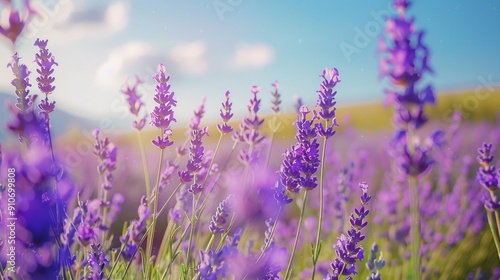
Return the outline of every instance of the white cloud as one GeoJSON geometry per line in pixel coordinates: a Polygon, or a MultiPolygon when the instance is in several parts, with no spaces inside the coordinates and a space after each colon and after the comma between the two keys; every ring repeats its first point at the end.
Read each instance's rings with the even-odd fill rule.
{"type": "Polygon", "coordinates": [[[129,18],[129,6],[123,1],[116,1],[104,7],[98,6],[76,6],[74,1],[61,1],[56,4],[49,5],[46,1],[34,1],[32,4],[37,13],[27,25],[24,32],[21,36],[31,42],[34,38],[39,37],[50,38],[51,45],[58,44],[64,44],[83,39],[105,37],[123,30],[127,26],[129,18]]]}
{"type": "Polygon", "coordinates": [[[151,45],[143,42],[129,42],[110,52],[110,54],[105,62],[98,67],[96,74],[96,79],[99,85],[109,88],[116,87],[119,82],[123,81],[124,77],[136,74],[141,76],[148,72],[151,72],[154,66],[165,61],[166,60],[166,56],[162,54],[151,45]]]}
{"type": "Polygon", "coordinates": [[[275,53],[273,49],[269,46],[264,44],[256,44],[250,45],[247,44],[238,46],[232,58],[231,63],[233,67],[238,68],[260,68],[267,65],[274,59],[275,53]]]}
{"type": "Polygon", "coordinates": [[[199,41],[193,42],[176,46],[169,52],[169,58],[176,64],[180,67],[180,70],[187,74],[201,74],[205,72],[208,68],[208,64],[205,58],[206,46],[203,42],[199,41]]]}
{"type": "Polygon", "coordinates": [[[106,88],[115,88],[120,85],[124,78],[128,76],[138,75],[142,79],[149,82],[156,71],[157,64],[162,63],[166,65],[168,74],[178,77],[185,75],[196,75],[204,73],[208,67],[205,55],[206,48],[204,43],[199,41],[189,43],[176,45],[170,50],[165,50],[148,43],[142,42],[129,42],[109,52],[108,58],[97,70],[95,77],[98,84],[106,88]]]}

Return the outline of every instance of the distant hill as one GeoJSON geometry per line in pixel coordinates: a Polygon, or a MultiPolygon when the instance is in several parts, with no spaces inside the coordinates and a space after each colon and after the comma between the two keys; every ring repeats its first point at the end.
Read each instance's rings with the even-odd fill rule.
{"type": "MultiPolygon", "coordinates": [[[[51,121],[52,133],[56,136],[61,135],[65,133],[73,127],[77,126],[86,129],[90,130],[96,127],[98,122],[78,117],[64,112],[56,109],[51,115],[51,121]]],[[[15,97],[11,95],[0,92],[0,141],[3,141],[7,136],[6,125],[12,118],[9,111],[6,106],[8,101],[15,102],[15,97]]]]}

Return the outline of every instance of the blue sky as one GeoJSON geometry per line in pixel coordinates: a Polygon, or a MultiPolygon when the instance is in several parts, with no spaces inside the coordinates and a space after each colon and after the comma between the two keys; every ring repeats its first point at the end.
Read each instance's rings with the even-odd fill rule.
{"type": "MultiPolygon", "coordinates": [[[[32,45],[37,37],[49,39],[49,47],[59,63],[55,71],[57,88],[52,98],[57,101],[58,108],[82,117],[98,119],[109,117],[116,121],[130,120],[125,113],[120,89],[126,77],[137,75],[146,81],[141,90],[147,100],[148,109],[152,109],[153,82],[151,76],[160,62],[166,65],[179,105],[175,112],[179,120],[187,120],[195,108],[207,97],[207,117],[215,119],[226,90],[231,90],[235,111],[244,114],[252,85],[260,85],[262,90],[263,110],[269,112],[271,82],[279,81],[285,108],[292,109],[294,96],[301,96],[307,104],[314,104],[320,80],[318,76],[325,67],[335,67],[339,69],[342,82],[338,86],[338,105],[383,100],[383,83],[378,78],[377,41],[383,30],[381,18],[394,12],[387,1],[336,1],[190,0],[154,1],[40,0],[33,4],[39,11],[39,17],[32,20],[16,48],[34,72],[33,58],[36,50],[32,45]]],[[[409,9],[409,14],[415,17],[417,28],[426,30],[425,42],[431,50],[431,64],[436,73],[428,79],[440,93],[464,88],[473,89],[485,80],[494,85],[500,85],[500,3],[496,1],[445,1],[418,1],[409,9]]],[[[9,69],[0,66],[0,92],[12,93],[9,69]]],[[[4,39],[0,44],[0,65],[7,65],[13,50],[4,39]]],[[[0,16],[0,24],[5,24],[6,15],[4,11],[0,16]]]]}

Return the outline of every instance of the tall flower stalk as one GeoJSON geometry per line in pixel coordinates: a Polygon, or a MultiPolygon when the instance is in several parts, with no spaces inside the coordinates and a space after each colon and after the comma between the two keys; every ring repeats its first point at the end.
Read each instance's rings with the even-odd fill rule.
{"type": "Polygon", "coordinates": [[[396,16],[387,19],[386,24],[387,40],[380,40],[380,50],[383,54],[380,61],[381,75],[389,77],[392,87],[386,90],[388,103],[394,105],[394,123],[396,127],[396,141],[399,145],[395,152],[399,154],[398,164],[402,174],[408,178],[410,193],[411,230],[412,241],[411,248],[412,269],[415,279],[422,279],[422,273],[420,249],[421,242],[420,205],[418,193],[419,176],[432,165],[432,160],[429,155],[429,151],[419,145],[416,136],[416,130],[425,124],[428,120],[424,112],[425,104],[434,104],[435,100],[434,93],[430,84],[422,88],[417,86],[425,73],[432,71],[428,63],[429,51],[423,43],[424,32],[415,30],[414,20],[407,17],[406,10],[411,4],[409,0],[394,0],[393,4],[397,12],[396,16]]]}
{"type": "Polygon", "coordinates": [[[370,211],[366,208],[372,197],[367,193],[368,185],[363,182],[358,185],[362,191],[360,198],[361,205],[359,208],[355,208],[353,213],[350,216],[349,220],[351,227],[347,232],[347,235],[341,234],[334,247],[337,257],[331,265],[333,272],[331,275],[327,274],[324,279],[327,280],[339,280],[342,275],[347,276],[347,279],[352,279],[351,275],[357,274],[355,262],[363,260],[364,256],[364,250],[360,243],[367,237],[360,231],[368,225],[366,218],[370,211]]]}
{"type": "Polygon", "coordinates": [[[160,130],[160,134],[156,139],[152,140],[153,145],[154,145],[160,149],[160,156],[156,183],[153,196],[152,195],[153,209],[151,227],[148,235],[148,239],[145,256],[152,256],[152,251],[156,224],[158,217],[158,210],[159,194],[161,174],[164,154],[164,150],[174,143],[169,138],[172,133],[171,128],[171,124],[176,121],[173,110],[177,103],[174,97],[174,92],[170,91],[169,76],[165,74],[166,70],[164,65],[160,64],[158,67],[158,71],[153,77],[157,84],[155,90],[154,100],[157,105],[151,113],[151,125],[160,130]]]}
{"type": "MultiPolygon", "coordinates": [[[[300,234],[305,211],[307,196],[309,191],[315,189],[318,185],[318,181],[316,175],[317,170],[320,164],[319,157],[319,145],[316,138],[317,132],[313,123],[317,119],[316,112],[313,111],[313,117],[308,120],[308,116],[311,112],[306,106],[302,106],[299,114],[295,123],[297,130],[296,137],[297,143],[285,152],[285,160],[279,173],[286,191],[294,192],[298,192],[302,189],[304,189],[300,216],[294,243],[288,265],[285,275],[285,279],[289,279],[297,245],[300,234]]],[[[282,203],[289,203],[286,194],[282,193],[277,196],[282,203]]]]}
{"type": "Polygon", "coordinates": [[[488,221],[493,238],[499,257],[500,259],[500,201],[496,193],[499,187],[499,182],[500,172],[496,170],[495,166],[491,164],[493,160],[492,148],[492,144],[484,143],[481,148],[478,149],[478,154],[477,160],[480,165],[476,178],[481,185],[489,194],[483,197],[484,206],[487,212],[488,221]]]}
{"type": "Polygon", "coordinates": [[[317,226],[317,234],[312,257],[313,266],[312,279],[314,279],[317,264],[321,249],[321,231],[323,219],[324,196],[323,191],[323,184],[325,173],[327,140],[335,134],[334,127],[338,125],[336,119],[335,96],[337,92],[333,90],[337,83],[340,82],[338,70],[335,68],[330,69],[325,69],[320,76],[323,80],[318,91],[318,96],[317,105],[320,109],[318,114],[320,119],[324,122],[323,124],[319,123],[316,124],[316,128],[317,134],[323,137],[323,146],[321,154],[321,161],[319,185],[319,195],[320,199],[319,204],[319,212],[317,226]]]}
{"type": "Polygon", "coordinates": [[[137,91],[138,87],[144,82],[137,77],[135,79],[132,85],[129,85],[127,81],[123,87],[122,92],[126,97],[126,101],[128,105],[129,111],[135,118],[131,126],[136,130],[137,134],[143,167],[144,178],[145,182],[146,196],[149,200],[151,197],[151,191],[149,171],[145,151],[145,147],[141,132],[145,125],[147,117],[147,114],[141,117],[139,115],[143,107],[144,103],[141,98],[137,91]]]}
{"type": "Polygon", "coordinates": [[[272,102],[272,107],[273,115],[268,123],[271,133],[268,150],[265,163],[266,168],[268,166],[274,141],[275,134],[276,134],[283,124],[283,123],[279,118],[281,99],[281,95],[278,90],[279,84],[276,80],[272,85],[274,89],[271,93],[272,99],[271,104],[272,102]]]}

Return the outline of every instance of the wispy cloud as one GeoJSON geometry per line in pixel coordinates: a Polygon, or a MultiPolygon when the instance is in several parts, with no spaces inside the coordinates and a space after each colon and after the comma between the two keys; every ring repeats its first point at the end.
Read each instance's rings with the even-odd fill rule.
{"type": "Polygon", "coordinates": [[[129,42],[111,51],[106,61],[98,67],[96,74],[96,79],[99,85],[106,87],[116,87],[124,78],[124,77],[136,74],[140,76],[144,76],[150,72],[154,71],[154,66],[161,62],[165,63],[167,56],[156,49],[151,45],[143,42],[129,42]]]}
{"type": "Polygon", "coordinates": [[[275,53],[273,48],[265,44],[245,44],[237,47],[231,61],[231,65],[236,68],[260,68],[265,66],[272,62],[275,56],[275,53]]]}
{"type": "Polygon", "coordinates": [[[48,7],[46,1],[34,1],[33,6],[38,14],[29,22],[24,35],[27,38],[41,37],[51,38],[51,44],[66,44],[77,40],[93,38],[100,38],[114,34],[125,29],[129,20],[129,6],[123,1],[116,1],[104,6],[77,5],[72,1],[58,2],[55,7],[48,7]]]}
{"type": "Polygon", "coordinates": [[[206,46],[203,42],[199,41],[183,44],[174,47],[169,53],[169,58],[178,66],[179,66],[181,71],[187,74],[200,74],[205,73],[208,67],[208,64],[205,57],[206,50],[206,46]]]}
{"type": "Polygon", "coordinates": [[[100,65],[96,73],[96,79],[99,85],[109,88],[118,86],[123,81],[124,77],[136,75],[145,80],[148,81],[155,72],[157,64],[161,63],[165,64],[168,69],[169,74],[178,77],[189,75],[196,75],[204,73],[208,69],[208,65],[205,54],[206,47],[204,43],[200,41],[176,45],[170,50],[161,48],[148,43],[136,41],[138,42],[129,42],[117,48],[110,51],[108,58],[104,63],[100,65]]]}

